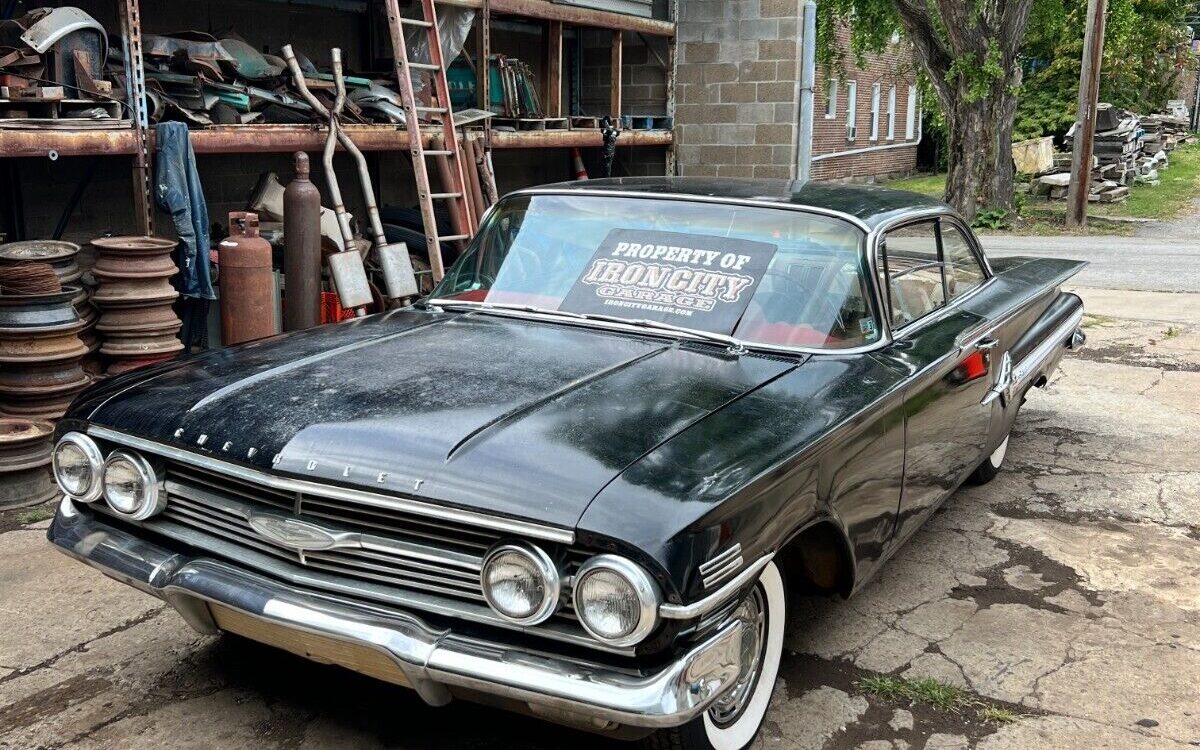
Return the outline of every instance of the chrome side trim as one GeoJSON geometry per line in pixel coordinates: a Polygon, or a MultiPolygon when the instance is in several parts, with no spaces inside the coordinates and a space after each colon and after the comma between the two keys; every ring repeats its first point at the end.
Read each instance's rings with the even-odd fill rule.
{"type": "Polygon", "coordinates": [[[730,547],[699,566],[699,571],[705,589],[712,588],[719,584],[726,578],[731,575],[745,563],[741,555],[742,547],[740,543],[736,543],[730,547]]]}
{"type": "Polygon", "coordinates": [[[1034,376],[1057,347],[1068,347],[1083,318],[1083,311],[1081,307],[1073,313],[1069,319],[1061,324],[1032,351],[1013,366],[1012,372],[1011,389],[1021,389],[1034,376]]]}
{"type": "Polygon", "coordinates": [[[775,553],[771,552],[759,558],[735,577],[711,594],[695,602],[686,605],[664,604],[659,606],[659,616],[664,619],[686,620],[703,616],[725,603],[746,585],[754,580],[774,557],[775,553]]]}
{"type": "Polygon", "coordinates": [[[412,499],[385,495],[271,475],[258,470],[218,460],[96,425],[89,425],[87,432],[94,437],[198,467],[211,470],[273,489],[301,493],[321,498],[343,500],[522,536],[567,544],[575,543],[575,535],[573,530],[434,505],[412,499]]]}
{"type": "Polygon", "coordinates": [[[192,627],[205,634],[219,632],[207,603],[217,603],[272,625],[323,636],[372,649],[380,659],[394,663],[421,698],[431,705],[445,705],[452,697],[449,687],[463,687],[497,696],[509,702],[564,711],[584,721],[595,719],[633,726],[668,727],[681,725],[701,714],[737,681],[746,665],[741,646],[748,624],[733,617],[713,634],[656,670],[621,670],[581,659],[531,651],[442,630],[407,612],[380,612],[343,599],[317,596],[289,585],[209,558],[183,556],[83,514],[68,499],[63,501],[48,533],[49,540],[64,553],[124,583],[170,603],[192,627]]]}

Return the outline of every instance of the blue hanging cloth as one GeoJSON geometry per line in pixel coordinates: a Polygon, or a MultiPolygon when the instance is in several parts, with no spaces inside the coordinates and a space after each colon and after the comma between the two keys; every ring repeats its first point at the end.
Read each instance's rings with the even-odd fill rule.
{"type": "Polygon", "coordinates": [[[215,299],[208,256],[210,248],[209,216],[186,124],[178,122],[162,122],[156,125],[157,145],[155,199],[158,206],[170,215],[179,238],[175,261],[180,270],[175,283],[183,298],[207,300],[215,299]]]}

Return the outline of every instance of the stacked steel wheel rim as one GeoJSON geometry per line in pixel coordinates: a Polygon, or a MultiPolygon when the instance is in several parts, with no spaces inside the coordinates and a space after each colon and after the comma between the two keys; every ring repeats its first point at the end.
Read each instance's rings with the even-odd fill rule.
{"type": "Polygon", "coordinates": [[[172,240],[146,236],[125,236],[98,239],[91,242],[98,254],[92,272],[100,284],[91,301],[102,311],[95,329],[104,337],[99,351],[109,359],[108,373],[115,374],[172,358],[184,348],[178,336],[182,323],[171,308],[178,294],[168,281],[179,271],[169,256],[177,243],[172,240]]]}
{"type": "Polygon", "coordinates": [[[4,415],[29,419],[56,419],[65,413],[74,397],[91,382],[91,377],[82,370],[81,359],[89,351],[78,335],[85,326],[72,303],[82,290],[76,286],[68,286],[57,292],[40,294],[0,294],[0,410],[4,415]]]}
{"type": "Polygon", "coordinates": [[[6,243],[0,246],[0,265],[27,263],[45,263],[51,266],[60,283],[64,285],[78,282],[83,273],[77,259],[81,247],[77,244],[60,240],[29,240],[6,243]]]}
{"type": "Polygon", "coordinates": [[[26,507],[46,502],[56,496],[57,488],[52,475],[51,466],[53,425],[47,421],[0,417],[0,510],[5,510],[26,507]]]}

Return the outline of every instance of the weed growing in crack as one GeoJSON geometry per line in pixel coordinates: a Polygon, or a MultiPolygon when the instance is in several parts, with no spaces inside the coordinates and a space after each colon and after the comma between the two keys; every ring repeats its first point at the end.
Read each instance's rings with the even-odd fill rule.
{"type": "Polygon", "coordinates": [[[987,723],[1002,725],[1015,722],[1020,718],[1018,714],[1008,709],[1002,707],[991,705],[985,705],[977,710],[977,715],[980,720],[987,723]]]}
{"type": "Polygon", "coordinates": [[[867,677],[860,681],[859,685],[865,692],[887,700],[904,700],[928,704],[939,709],[956,712],[969,703],[967,695],[960,689],[931,678],[923,678],[911,680],[881,675],[867,677]]]}
{"type": "Polygon", "coordinates": [[[890,702],[922,703],[944,711],[958,714],[965,709],[973,709],[978,720],[989,724],[1002,725],[1017,721],[1021,716],[1008,708],[973,697],[965,691],[932,678],[906,679],[884,675],[871,675],[859,680],[857,685],[865,693],[890,702]]]}
{"type": "Polygon", "coordinates": [[[52,507],[46,506],[41,506],[17,513],[16,518],[17,522],[21,524],[30,524],[46,520],[53,517],[55,511],[52,507]]]}

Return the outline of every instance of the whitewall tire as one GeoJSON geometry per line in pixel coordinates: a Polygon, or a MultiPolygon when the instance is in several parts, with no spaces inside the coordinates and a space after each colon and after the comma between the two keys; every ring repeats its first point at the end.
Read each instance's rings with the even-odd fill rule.
{"type": "Polygon", "coordinates": [[[651,748],[662,750],[669,748],[681,750],[741,750],[751,744],[761,728],[770,702],[782,655],[786,612],[786,595],[783,578],[775,563],[771,562],[764,569],[754,589],[743,606],[742,613],[754,623],[761,616],[761,626],[757,631],[755,657],[749,674],[701,716],[681,727],[661,731],[650,737],[648,743],[651,748]]]}
{"type": "Polygon", "coordinates": [[[1010,436],[1006,435],[1004,439],[995,449],[992,453],[988,455],[974,471],[969,479],[974,484],[984,484],[992,480],[1000,471],[1006,456],[1010,436]]]}

